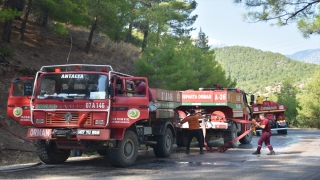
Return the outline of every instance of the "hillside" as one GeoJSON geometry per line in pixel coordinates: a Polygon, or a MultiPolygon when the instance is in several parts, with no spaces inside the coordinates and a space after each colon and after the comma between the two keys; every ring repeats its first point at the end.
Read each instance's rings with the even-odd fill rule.
{"type": "Polygon", "coordinates": [[[0,108],[0,122],[5,124],[14,134],[9,133],[0,123],[0,165],[5,165],[14,164],[18,162],[23,163],[27,163],[33,161],[39,161],[34,151],[35,147],[31,144],[17,137],[18,136],[26,137],[26,128],[22,127],[15,121],[6,116],[6,107],[10,83],[11,79],[15,77],[30,75],[35,75],[36,71],[42,66],[46,65],[61,64],[65,64],[67,61],[72,64],[76,63],[93,64],[111,64],[114,70],[128,74],[133,74],[134,70],[134,61],[140,58],[140,54],[139,49],[128,44],[117,43],[113,43],[96,33],[93,38],[93,43],[91,49],[88,54],[82,53],[86,43],[84,40],[88,38],[89,32],[82,30],[69,27],[68,29],[71,35],[62,36],[47,32],[47,36],[45,40],[40,37],[38,24],[32,20],[27,23],[27,29],[24,41],[17,39],[21,22],[19,21],[14,21],[11,37],[11,43],[0,42],[0,72],[1,77],[0,80],[0,108]],[[71,51],[68,59],[70,49],[71,51]]]}
{"type": "Polygon", "coordinates": [[[288,77],[291,76],[296,84],[297,85],[304,84],[308,78],[312,76],[317,65],[296,61],[278,53],[275,53],[267,51],[267,52],[248,47],[238,46],[227,47],[219,48],[215,49],[216,56],[216,60],[222,63],[223,66],[227,73],[231,75],[232,79],[237,79],[237,86],[243,89],[247,92],[255,93],[260,91],[264,92],[268,91],[265,87],[269,86],[271,92],[274,91],[283,80],[288,77]]]}

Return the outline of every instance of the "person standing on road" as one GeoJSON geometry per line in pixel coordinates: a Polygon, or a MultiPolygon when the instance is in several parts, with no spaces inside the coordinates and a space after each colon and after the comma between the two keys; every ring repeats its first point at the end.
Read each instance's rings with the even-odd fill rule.
{"type": "Polygon", "coordinates": [[[188,122],[189,126],[188,134],[187,145],[186,154],[189,154],[190,152],[190,145],[193,138],[196,137],[199,143],[200,149],[200,154],[204,154],[203,149],[203,136],[202,131],[200,128],[199,121],[202,117],[198,115],[196,115],[195,110],[190,110],[190,116],[189,116],[185,118],[181,121],[181,124],[188,122]]]}
{"type": "Polygon", "coordinates": [[[262,148],[262,143],[264,142],[266,146],[267,146],[270,151],[267,155],[275,155],[275,153],[271,144],[270,145],[271,130],[271,126],[268,119],[267,118],[266,119],[264,114],[259,114],[259,117],[261,121],[262,122],[258,123],[256,121],[256,126],[261,128],[262,130],[262,135],[261,135],[259,140],[258,141],[258,145],[257,150],[253,153],[252,154],[256,155],[260,154],[261,146],[262,148]]]}

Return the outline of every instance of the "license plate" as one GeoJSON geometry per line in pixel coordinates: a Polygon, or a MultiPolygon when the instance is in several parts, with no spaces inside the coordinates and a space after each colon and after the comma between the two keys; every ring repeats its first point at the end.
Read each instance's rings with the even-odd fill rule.
{"type": "Polygon", "coordinates": [[[100,134],[100,130],[78,130],[78,135],[95,135],[99,136],[100,134]]]}

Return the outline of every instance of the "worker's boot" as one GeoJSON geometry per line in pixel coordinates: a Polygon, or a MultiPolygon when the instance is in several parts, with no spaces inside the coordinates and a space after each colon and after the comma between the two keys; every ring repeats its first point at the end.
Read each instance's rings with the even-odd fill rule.
{"type": "Polygon", "coordinates": [[[190,150],[187,149],[186,152],[186,154],[190,154],[190,150]]]}
{"type": "Polygon", "coordinates": [[[267,155],[275,155],[275,153],[272,149],[267,155]]]}
{"type": "Polygon", "coordinates": [[[253,153],[251,154],[256,155],[261,154],[260,151],[256,150],[258,151],[256,151],[253,153]]]}
{"type": "Polygon", "coordinates": [[[204,154],[204,151],[202,150],[201,149],[199,154],[204,154]]]}

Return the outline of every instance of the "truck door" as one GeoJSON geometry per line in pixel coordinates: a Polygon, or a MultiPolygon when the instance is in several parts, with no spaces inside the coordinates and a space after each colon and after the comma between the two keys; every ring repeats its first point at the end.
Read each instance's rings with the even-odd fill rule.
{"type": "MultiPolygon", "coordinates": [[[[114,85],[115,89],[115,92],[118,92],[114,98],[114,101],[112,102],[111,123],[112,126],[121,127],[126,127],[134,121],[137,120],[144,119],[148,119],[149,115],[149,103],[148,92],[144,95],[142,95],[130,92],[125,92],[122,90],[126,90],[133,91],[135,88],[134,83],[128,78],[124,78],[114,83],[116,84],[114,85]]],[[[144,81],[146,81],[146,78],[144,78],[144,81]]],[[[138,79],[137,76],[136,79],[138,79]]]]}
{"type": "Polygon", "coordinates": [[[31,118],[30,113],[30,101],[32,94],[33,89],[34,77],[28,76],[26,77],[22,77],[13,79],[11,83],[8,99],[7,104],[7,116],[12,118],[19,122],[21,125],[26,126],[32,126],[31,118]]]}

